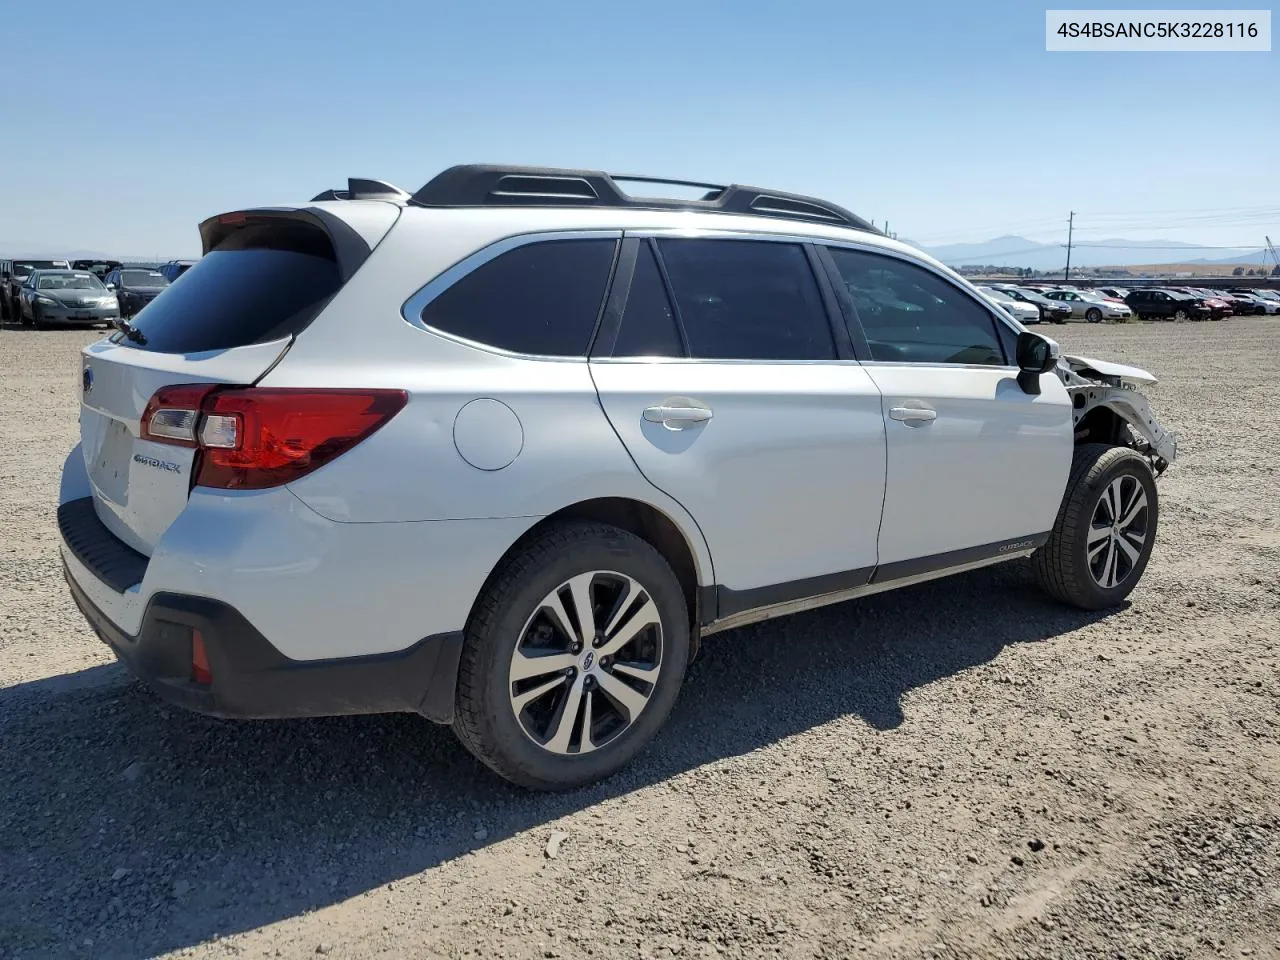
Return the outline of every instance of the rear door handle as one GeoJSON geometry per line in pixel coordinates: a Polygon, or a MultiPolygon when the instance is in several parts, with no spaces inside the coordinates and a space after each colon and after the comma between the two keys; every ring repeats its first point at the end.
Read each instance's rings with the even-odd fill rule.
{"type": "Polygon", "coordinates": [[[889,415],[891,419],[909,424],[920,424],[936,420],[937,414],[935,409],[920,407],[899,407],[890,408],[889,415]]]}
{"type": "Polygon", "coordinates": [[[713,411],[708,407],[684,400],[670,400],[647,407],[642,412],[643,419],[649,422],[660,423],[672,429],[682,429],[685,425],[708,421],[713,417],[713,411]]]}

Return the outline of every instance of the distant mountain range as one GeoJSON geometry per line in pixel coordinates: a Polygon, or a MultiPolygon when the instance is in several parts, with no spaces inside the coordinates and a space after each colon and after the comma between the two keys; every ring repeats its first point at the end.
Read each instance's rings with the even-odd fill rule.
{"type": "Polygon", "coordinates": [[[143,263],[164,262],[170,259],[182,258],[178,255],[166,256],[123,255],[95,250],[56,248],[41,246],[31,247],[9,242],[0,242],[0,259],[10,259],[20,257],[29,257],[35,259],[60,259],[75,260],[79,259],[114,260],[143,263]]]}
{"type": "MultiPolygon", "coordinates": [[[[1112,239],[1081,241],[1072,246],[1072,266],[1087,267],[1166,263],[1261,264],[1269,261],[1263,248],[1224,248],[1164,240],[1136,241],[1116,238],[1112,239]]],[[[1049,270],[1062,269],[1066,258],[1065,243],[1042,243],[1011,234],[983,242],[929,246],[912,243],[949,266],[992,265],[1049,270]]]]}
{"type": "MultiPolygon", "coordinates": [[[[1112,239],[1082,241],[1072,246],[1072,266],[1086,267],[1168,263],[1240,264],[1265,264],[1271,261],[1263,248],[1225,248],[1164,240],[1136,241],[1116,238],[1112,239]]],[[[987,265],[1030,268],[1038,270],[1055,270],[1064,267],[1066,254],[1065,243],[1043,243],[1015,235],[1008,235],[981,242],[928,246],[905,240],[952,267],[987,265]]],[[[164,256],[123,255],[96,250],[58,249],[42,246],[32,248],[9,242],[0,242],[0,258],[18,257],[84,259],[113,259],[129,262],[162,262],[180,254],[164,256]]]]}

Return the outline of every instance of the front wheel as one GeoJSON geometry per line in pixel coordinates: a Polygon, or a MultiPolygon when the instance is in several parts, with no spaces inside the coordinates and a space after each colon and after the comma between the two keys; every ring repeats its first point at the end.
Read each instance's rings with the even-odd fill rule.
{"type": "Polygon", "coordinates": [[[1076,448],[1065,494],[1048,541],[1033,556],[1033,567],[1039,586],[1058,600],[1086,610],[1099,610],[1119,605],[1133,589],[1145,570],[1154,544],[1158,517],[1158,494],[1154,476],[1148,462],[1132,448],[1087,443],[1076,448]]]}
{"type": "Polygon", "coordinates": [[[555,790],[582,786],[610,776],[631,761],[663,725],[677,698],[690,652],[689,613],[681,584],[660,553],[645,541],[621,529],[597,523],[574,523],[555,527],[535,537],[499,567],[482,592],[466,630],[456,697],[455,733],[470,752],[505,779],[530,789],[555,790]]]}
{"type": "Polygon", "coordinates": [[[1090,308],[1085,315],[1087,322],[1092,323],[1098,323],[1101,321],[1102,317],[1101,311],[1095,308],[1090,308]]]}

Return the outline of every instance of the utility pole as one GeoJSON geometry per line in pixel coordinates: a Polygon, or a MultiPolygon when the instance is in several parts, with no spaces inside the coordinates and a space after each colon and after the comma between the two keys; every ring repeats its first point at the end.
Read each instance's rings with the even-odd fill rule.
{"type": "Polygon", "coordinates": [[[1069,231],[1067,249],[1066,266],[1064,272],[1064,283],[1069,281],[1073,228],[1074,211],[1071,211],[1069,217],[1069,231]]]}

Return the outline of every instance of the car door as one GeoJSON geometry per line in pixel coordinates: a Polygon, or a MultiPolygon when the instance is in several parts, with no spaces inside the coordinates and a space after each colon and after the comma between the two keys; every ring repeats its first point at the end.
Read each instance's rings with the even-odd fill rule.
{"type": "Polygon", "coordinates": [[[864,585],[873,571],[885,478],[885,434],[879,390],[856,361],[829,289],[821,286],[811,251],[803,242],[741,236],[628,235],[590,367],[605,414],[647,481],[683,505],[701,528],[713,558],[719,616],[864,585]]]}
{"type": "Polygon", "coordinates": [[[855,339],[864,342],[867,356],[862,366],[882,392],[887,444],[887,483],[878,546],[877,582],[978,562],[1038,545],[1053,525],[1070,467],[1073,444],[1072,407],[1064,386],[1053,373],[1040,376],[1040,394],[1028,394],[1017,384],[1013,354],[1017,334],[974,295],[938,270],[900,255],[872,249],[830,246],[824,250],[846,290],[855,339]]]}

